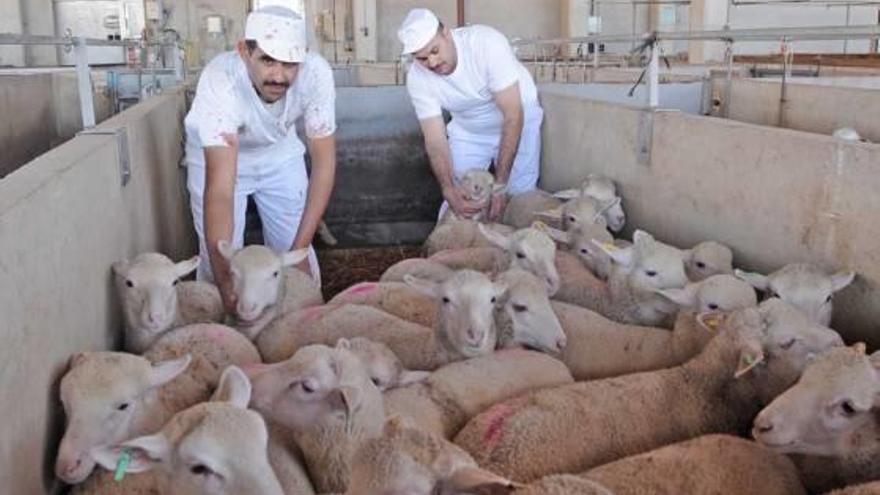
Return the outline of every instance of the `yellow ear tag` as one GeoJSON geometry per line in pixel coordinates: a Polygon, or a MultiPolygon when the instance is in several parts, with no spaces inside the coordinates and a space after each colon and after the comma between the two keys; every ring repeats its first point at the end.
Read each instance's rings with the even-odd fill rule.
{"type": "Polygon", "coordinates": [[[703,318],[703,324],[709,329],[714,331],[718,330],[720,326],[722,321],[720,316],[712,314],[703,318]]]}
{"type": "Polygon", "coordinates": [[[535,220],[537,221],[533,221],[531,227],[541,231],[545,231],[548,227],[546,223],[542,222],[543,221],[535,220]]]}
{"type": "Polygon", "coordinates": [[[611,251],[611,252],[619,250],[620,248],[614,244],[610,242],[606,242],[602,243],[602,245],[607,251],[611,251]]]}

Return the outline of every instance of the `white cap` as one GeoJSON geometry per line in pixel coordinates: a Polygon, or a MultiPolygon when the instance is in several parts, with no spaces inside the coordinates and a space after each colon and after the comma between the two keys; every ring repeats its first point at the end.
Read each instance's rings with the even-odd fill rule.
{"type": "Polygon", "coordinates": [[[267,55],[281,62],[296,63],[304,61],[307,50],[306,26],[302,18],[292,10],[281,6],[267,6],[252,12],[247,16],[244,39],[256,41],[259,48],[263,50],[267,55]]]}
{"type": "Polygon", "coordinates": [[[427,9],[421,8],[411,9],[407,15],[397,33],[399,39],[403,44],[403,49],[402,54],[406,55],[417,51],[425,47],[433,38],[436,34],[440,24],[439,20],[433,12],[427,9]]]}

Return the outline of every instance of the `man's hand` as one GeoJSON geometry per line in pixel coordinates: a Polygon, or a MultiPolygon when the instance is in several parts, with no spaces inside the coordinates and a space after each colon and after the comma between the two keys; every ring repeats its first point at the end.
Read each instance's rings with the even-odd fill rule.
{"type": "Polygon", "coordinates": [[[303,272],[311,277],[313,277],[310,264],[309,257],[306,257],[304,260],[293,266],[297,269],[303,272]]]}
{"type": "Polygon", "coordinates": [[[443,189],[443,195],[453,212],[460,217],[469,218],[473,216],[481,210],[480,205],[468,199],[463,189],[458,186],[453,186],[443,189]]]}
{"type": "Polygon", "coordinates": [[[489,213],[489,220],[494,222],[498,220],[503,213],[507,204],[508,198],[505,192],[492,194],[489,213]]]}
{"type": "Polygon", "coordinates": [[[222,301],[226,312],[228,315],[237,316],[237,298],[234,293],[232,279],[228,277],[216,277],[217,286],[220,292],[222,301]]]}

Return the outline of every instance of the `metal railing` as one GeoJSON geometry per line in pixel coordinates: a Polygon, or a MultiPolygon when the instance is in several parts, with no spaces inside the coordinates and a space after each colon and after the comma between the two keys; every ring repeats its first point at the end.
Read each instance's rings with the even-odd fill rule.
{"type": "MultiPolygon", "coordinates": [[[[659,43],[666,41],[717,41],[726,43],[725,62],[727,69],[727,88],[728,104],[733,67],[733,43],[739,42],[780,41],[784,54],[790,55],[790,43],[796,41],[812,41],[866,39],[873,40],[880,38],[880,25],[855,25],[851,26],[829,26],[785,28],[730,29],[677,32],[652,31],[639,35],[620,34],[606,35],[601,34],[578,37],[542,39],[515,39],[510,42],[515,51],[522,47],[534,47],[535,62],[537,62],[537,48],[552,45],[558,49],[564,45],[579,45],[594,44],[592,61],[594,68],[598,68],[600,54],[598,48],[599,43],[622,43],[633,42],[639,44],[630,52],[635,53],[650,50],[650,59],[647,67],[648,105],[652,108],[659,107],[659,43]]],[[[786,74],[790,76],[791,64],[790,57],[784,57],[783,86],[786,80],[786,74]]]]}
{"type": "Polygon", "coordinates": [[[83,127],[87,129],[96,126],[96,120],[91,80],[91,69],[88,59],[88,46],[94,46],[143,47],[147,46],[158,47],[171,47],[173,64],[176,80],[181,81],[185,78],[183,59],[183,53],[180,46],[177,42],[165,42],[154,40],[113,40],[78,37],[58,37],[38,35],[0,33],[0,45],[21,45],[25,46],[40,45],[48,45],[72,47],[74,51],[78,91],[83,127]]]}

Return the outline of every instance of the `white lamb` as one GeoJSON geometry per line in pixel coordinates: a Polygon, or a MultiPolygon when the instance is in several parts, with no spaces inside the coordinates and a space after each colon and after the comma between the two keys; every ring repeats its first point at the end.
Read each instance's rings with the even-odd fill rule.
{"type": "MultiPolygon", "coordinates": [[[[458,180],[458,184],[465,192],[465,198],[469,201],[474,203],[480,206],[481,210],[468,219],[478,221],[486,221],[489,217],[489,211],[491,204],[492,195],[506,191],[506,186],[502,184],[495,184],[493,175],[487,171],[476,169],[472,169],[465,172],[458,180]]],[[[449,209],[441,222],[442,223],[447,217],[456,215],[449,209]]]]}
{"type": "Polygon", "coordinates": [[[118,295],[121,302],[125,324],[125,350],[136,353],[142,353],[168,330],[192,323],[220,322],[223,318],[224,310],[218,289],[213,284],[191,281],[180,282],[180,278],[194,271],[200,262],[198,256],[176,263],[160,253],[142,253],[131,261],[118,261],[112,265],[118,295]]]}
{"type": "Polygon", "coordinates": [[[253,341],[273,319],[295,310],[324,303],[320,288],[312,277],[293,267],[307,258],[309,250],[305,248],[279,254],[262,245],[251,245],[236,250],[226,241],[221,240],[218,245],[219,252],[229,261],[233,281],[234,291],[237,301],[234,325],[253,341]]]}
{"type": "Polygon", "coordinates": [[[615,183],[606,177],[590,174],[587,178],[581,185],[580,189],[560,191],[554,194],[555,197],[563,199],[571,199],[583,196],[590,197],[596,200],[601,204],[607,206],[601,211],[610,230],[614,232],[620,232],[623,228],[626,221],[626,217],[621,204],[621,199],[617,192],[615,183]]]}
{"type": "Polygon", "coordinates": [[[817,323],[827,326],[831,323],[833,309],[832,302],[833,295],[848,286],[854,279],[855,273],[851,271],[841,271],[831,275],[816,265],[808,263],[794,263],[785,266],[769,275],[765,276],[758,273],[752,273],[739,270],[735,270],[735,275],[749,283],[757,289],[765,292],[770,297],[776,296],[797,307],[817,323]]]}

